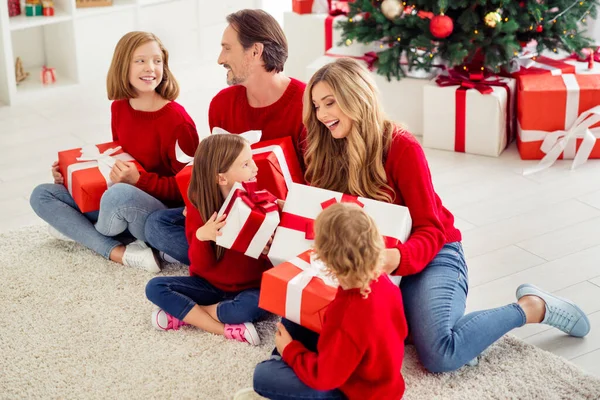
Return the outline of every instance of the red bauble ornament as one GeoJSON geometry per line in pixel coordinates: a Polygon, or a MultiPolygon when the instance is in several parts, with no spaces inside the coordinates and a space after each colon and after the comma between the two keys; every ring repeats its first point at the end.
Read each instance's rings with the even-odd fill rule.
{"type": "Polygon", "coordinates": [[[448,37],[452,33],[453,29],[453,20],[449,17],[442,14],[432,17],[430,23],[430,31],[433,36],[437,38],[442,39],[448,37]]]}
{"type": "Polygon", "coordinates": [[[365,12],[364,15],[364,19],[369,19],[371,17],[371,13],[367,12],[365,12]]]}
{"type": "Polygon", "coordinates": [[[521,8],[525,7],[525,3],[526,2],[522,1],[520,3],[519,1],[519,5],[521,8]]]}
{"type": "Polygon", "coordinates": [[[536,32],[540,33],[543,32],[543,27],[542,25],[538,25],[536,28],[536,32]]]}

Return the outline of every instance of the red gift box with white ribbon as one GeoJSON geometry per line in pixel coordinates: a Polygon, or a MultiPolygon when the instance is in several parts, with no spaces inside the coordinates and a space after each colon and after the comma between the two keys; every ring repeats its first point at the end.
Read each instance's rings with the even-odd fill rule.
{"type": "Polygon", "coordinates": [[[324,319],[326,309],[335,297],[339,286],[337,281],[329,276],[323,263],[315,258],[312,250],[307,250],[299,255],[264,272],[262,277],[259,301],[259,307],[263,309],[286,318],[316,332],[320,332],[324,319]]]}
{"type": "Polygon", "coordinates": [[[243,184],[235,183],[219,212],[218,216],[226,215],[226,223],[220,230],[221,234],[216,241],[217,245],[242,253],[250,257],[258,259],[272,236],[280,220],[275,196],[264,190],[258,190],[256,182],[244,182],[243,184]]]}
{"type": "Polygon", "coordinates": [[[82,213],[99,210],[102,195],[113,183],[109,176],[112,168],[117,160],[133,162],[140,171],[144,171],[143,167],[128,154],[123,151],[117,141],[58,152],[59,169],[64,179],[64,184],[82,213]]]}

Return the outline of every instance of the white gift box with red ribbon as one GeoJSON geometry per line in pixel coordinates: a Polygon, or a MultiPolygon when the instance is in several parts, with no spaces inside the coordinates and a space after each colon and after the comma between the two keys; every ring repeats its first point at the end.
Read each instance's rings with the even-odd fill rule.
{"type": "Polygon", "coordinates": [[[277,198],[264,190],[257,190],[256,182],[245,182],[241,183],[235,183],[219,212],[218,216],[226,215],[226,223],[220,230],[222,236],[217,236],[217,245],[240,252],[250,257],[258,259],[279,223],[278,207],[275,202],[277,198]]]}
{"type": "Polygon", "coordinates": [[[273,265],[277,265],[292,259],[312,247],[314,239],[313,223],[316,218],[323,209],[337,202],[349,202],[354,203],[363,208],[367,214],[373,218],[386,243],[386,247],[393,247],[399,243],[403,243],[407,240],[411,232],[412,222],[408,208],[406,207],[356,196],[352,196],[329,190],[293,183],[288,194],[283,210],[279,226],[276,231],[268,256],[273,265]]]}

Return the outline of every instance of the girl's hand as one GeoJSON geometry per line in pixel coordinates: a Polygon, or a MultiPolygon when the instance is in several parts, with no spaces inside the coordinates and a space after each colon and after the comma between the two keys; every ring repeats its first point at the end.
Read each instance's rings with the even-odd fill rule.
{"type": "Polygon", "coordinates": [[[54,184],[64,184],[64,179],[61,173],[58,165],[58,161],[55,161],[52,165],[51,172],[52,170],[52,175],[54,180],[54,184]]]}
{"type": "Polygon", "coordinates": [[[182,212],[183,216],[186,217],[187,217],[187,206],[185,206],[182,212]]]}
{"type": "Polygon", "coordinates": [[[396,248],[388,248],[384,249],[383,264],[383,271],[388,274],[392,274],[398,267],[400,263],[401,257],[400,251],[396,248]]]}
{"type": "Polygon", "coordinates": [[[277,322],[277,327],[278,329],[275,335],[275,341],[276,347],[280,355],[283,356],[284,349],[288,346],[287,345],[293,341],[293,339],[281,322],[277,322]]]}
{"type": "Polygon", "coordinates": [[[200,228],[196,232],[196,238],[201,241],[216,241],[217,236],[221,236],[222,234],[220,230],[226,223],[226,213],[217,218],[217,212],[214,212],[207,222],[200,228]]]}
{"type": "Polygon", "coordinates": [[[283,200],[277,199],[277,204],[278,206],[280,211],[284,211],[283,210],[285,204],[285,201],[283,200]]]}
{"type": "Polygon", "coordinates": [[[262,252],[263,255],[267,255],[270,249],[272,242],[273,242],[274,234],[272,235],[262,252]]]}
{"type": "Polygon", "coordinates": [[[134,163],[130,162],[125,162],[121,160],[116,160],[114,165],[109,176],[112,182],[117,183],[125,183],[135,185],[138,181],[140,177],[140,173],[134,163]]]}

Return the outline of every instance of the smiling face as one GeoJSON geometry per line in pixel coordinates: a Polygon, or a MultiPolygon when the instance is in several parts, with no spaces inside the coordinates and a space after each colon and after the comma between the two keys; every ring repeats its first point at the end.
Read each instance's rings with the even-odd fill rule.
{"type": "Polygon", "coordinates": [[[235,85],[244,83],[250,75],[250,50],[245,50],[240,42],[238,38],[238,34],[234,28],[230,25],[228,25],[223,34],[221,45],[222,49],[218,59],[218,63],[227,69],[227,85],[235,85]]]}
{"type": "Polygon", "coordinates": [[[129,81],[138,95],[154,92],[163,79],[163,54],[157,42],[153,41],[149,41],[139,46],[133,53],[129,70],[129,81]]]}
{"type": "Polygon", "coordinates": [[[335,139],[339,139],[347,137],[352,127],[352,120],[341,110],[337,101],[329,84],[321,80],[313,86],[311,95],[317,119],[327,127],[335,139]]]}
{"type": "Polygon", "coordinates": [[[224,194],[229,192],[235,183],[251,181],[256,179],[258,168],[252,158],[252,152],[249,144],[246,143],[243,149],[228,170],[224,173],[219,173],[219,184],[223,189],[224,194]]]}

